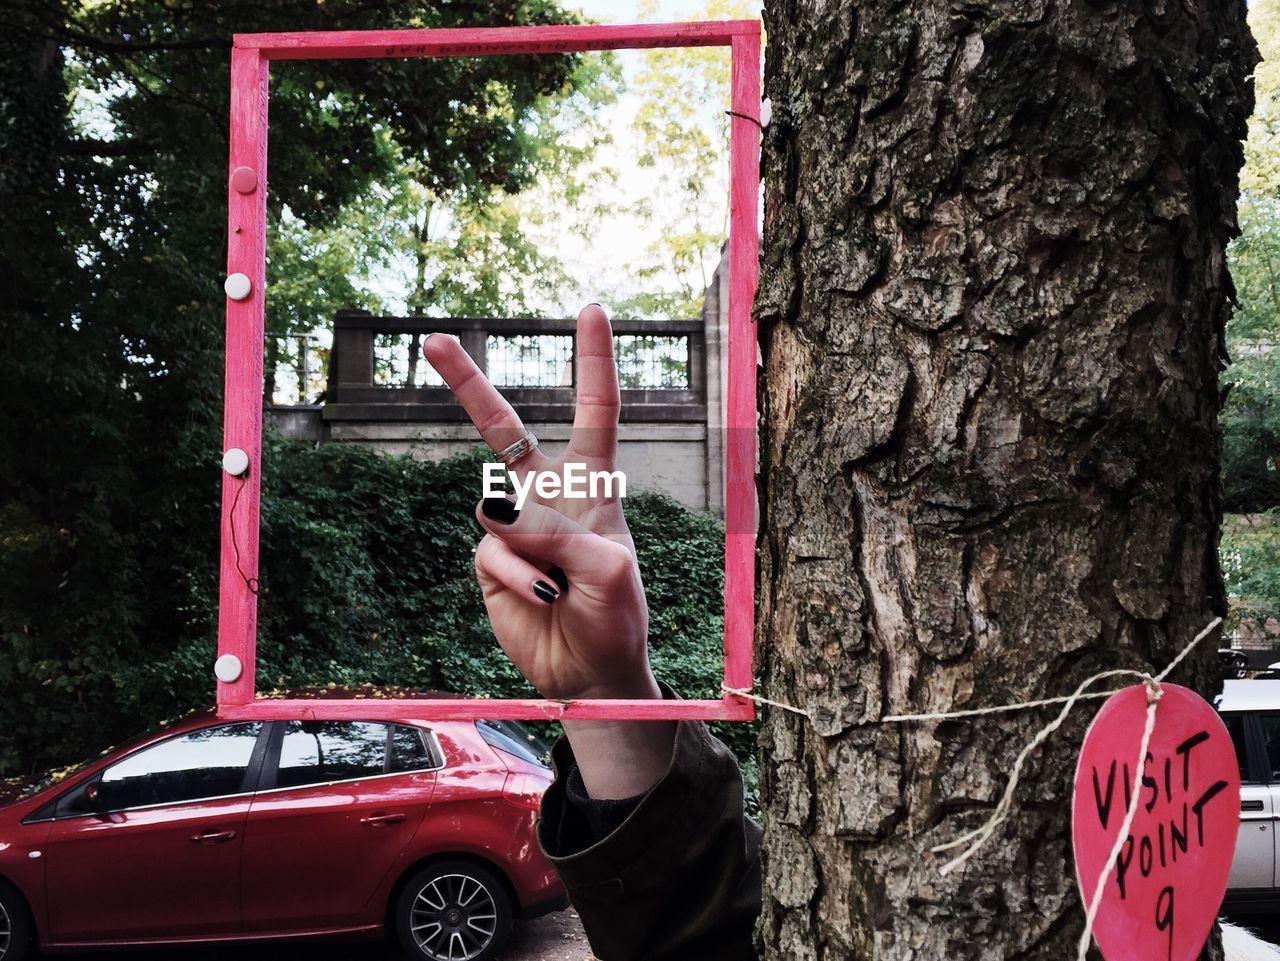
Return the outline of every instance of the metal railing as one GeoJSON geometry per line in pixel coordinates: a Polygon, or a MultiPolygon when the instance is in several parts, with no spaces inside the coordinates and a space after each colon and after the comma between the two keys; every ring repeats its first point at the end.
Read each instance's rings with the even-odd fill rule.
{"type": "MultiPolygon", "coordinates": [[[[572,421],[574,376],[573,319],[387,317],[346,310],[336,315],[324,409],[325,420],[456,422],[466,416],[421,353],[421,341],[429,334],[453,335],[527,421],[572,421]]],[[[706,354],[703,321],[615,320],[613,326],[623,400],[623,421],[706,421],[706,354]]]]}

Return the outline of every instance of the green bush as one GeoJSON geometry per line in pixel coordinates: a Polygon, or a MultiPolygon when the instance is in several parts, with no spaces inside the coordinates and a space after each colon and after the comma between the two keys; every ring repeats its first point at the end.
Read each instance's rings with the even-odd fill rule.
{"type": "MultiPolygon", "coordinates": [[[[395,684],[491,697],[533,696],[493,638],[471,567],[481,531],[472,514],[478,496],[482,450],[435,464],[376,454],[367,448],[337,444],[314,447],[269,436],[263,455],[257,688],[358,683],[395,684]]],[[[75,761],[157,722],[211,702],[216,600],[214,518],[209,518],[207,565],[185,572],[177,622],[186,626],[169,644],[155,638],[143,659],[113,646],[112,624],[91,625],[74,644],[51,645],[37,658],[31,639],[0,654],[0,775],[75,761]]],[[[655,673],[685,697],[717,697],[722,668],[723,526],[714,515],[693,513],[664,495],[643,493],[627,498],[626,510],[635,538],[651,611],[650,644],[655,673]]],[[[753,771],[754,725],[724,724],[717,731],[753,771]]]]}

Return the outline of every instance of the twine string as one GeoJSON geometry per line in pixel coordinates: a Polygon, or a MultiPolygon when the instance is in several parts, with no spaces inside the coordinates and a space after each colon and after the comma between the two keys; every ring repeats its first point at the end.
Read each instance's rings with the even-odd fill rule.
{"type": "MultiPolygon", "coordinates": [[[[1080,700],[1111,697],[1124,688],[1093,691],[1088,690],[1098,682],[1117,677],[1133,677],[1148,686],[1149,695],[1148,725],[1154,728],[1154,704],[1159,700],[1160,684],[1189,656],[1192,651],[1222,623],[1222,617],[1216,617],[1206,626],[1154,677],[1148,673],[1131,669],[1113,669],[1097,673],[1083,680],[1070,695],[965,710],[911,714],[886,715],[880,721],[890,723],[936,721],[975,717],[1061,704],[1062,708],[1054,718],[1038,730],[1017,756],[1003,794],[989,817],[982,825],[951,840],[931,847],[935,854],[966,846],[959,855],[944,863],[939,870],[942,875],[947,875],[972,857],[991,837],[1011,811],[1023,767],[1030,755],[1064,724],[1071,711],[1080,700]]],[[[808,711],[797,706],[755,695],[747,691],[722,685],[722,692],[777,707],[811,719],[808,711]]],[[[1149,731],[1144,737],[1143,758],[1150,739],[1149,731]]],[[[1106,875],[1114,868],[1114,857],[1108,861],[1106,875]]],[[[1121,833],[1121,843],[1132,819],[1121,833]]]]}
{"type": "MultiPolygon", "coordinates": [[[[1131,670],[1120,669],[1096,674],[1089,678],[1071,695],[1054,697],[980,708],[944,712],[889,715],[880,718],[884,722],[906,722],[957,719],[1022,710],[1057,704],[1068,704],[1072,706],[1081,699],[1106,698],[1118,693],[1120,689],[1092,692],[1081,692],[1094,682],[1109,676],[1128,675],[1144,680],[1150,677],[1148,673],[1131,670]]],[[[1156,682],[1167,678],[1181,663],[1222,621],[1222,617],[1216,617],[1203,629],[1153,678],[1156,682]]]]}
{"type": "MultiPolygon", "coordinates": [[[[1085,679],[1065,701],[1057,716],[1038,731],[1018,755],[1001,798],[993,812],[984,824],[950,841],[934,846],[930,851],[938,853],[964,845],[969,845],[960,855],[945,863],[940,869],[941,874],[946,875],[972,857],[992,835],[1011,810],[1022,770],[1027,759],[1045,740],[1062,726],[1078,701],[1086,696],[1087,689],[1100,681],[1119,676],[1135,677],[1147,685],[1149,690],[1159,690],[1159,685],[1223,620],[1217,616],[1203,629],[1154,677],[1144,672],[1128,669],[1116,669],[1100,672],[1085,679]]],[[[1026,702],[994,708],[985,708],[968,711],[893,716],[884,720],[905,721],[939,720],[993,713],[1039,705],[1044,702],[1026,702]]],[[[1119,689],[1100,693],[1108,696],[1119,693],[1119,689]]]]}
{"type": "MultiPolygon", "coordinates": [[[[1115,677],[1132,677],[1140,680],[1147,688],[1147,706],[1144,727],[1140,742],[1136,771],[1142,771],[1155,727],[1157,707],[1163,693],[1161,684],[1222,622],[1222,617],[1214,617],[1157,675],[1130,669],[1115,669],[1099,672],[1083,680],[1070,695],[967,710],[883,716],[880,721],[888,723],[935,721],[966,718],[1061,704],[1061,709],[1053,719],[1039,729],[1018,755],[1001,798],[990,816],[982,825],[955,838],[932,847],[930,852],[939,853],[963,846],[965,850],[939,867],[939,873],[945,876],[966,862],[987,842],[1011,811],[1023,766],[1030,755],[1064,724],[1072,709],[1081,700],[1113,696],[1125,689],[1089,691],[1094,684],[1115,677]]],[[[1116,837],[1086,908],[1085,927],[1078,945],[1077,961],[1085,961],[1106,883],[1114,869],[1137,814],[1142,792],[1134,790],[1116,837]]],[[[763,704],[767,704],[811,718],[810,713],[801,708],[722,685],[722,691],[763,704]]]]}
{"type": "MultiPolygon", "coordinates": [[[[943,864],[938,873],[945,876],[967,861],[988,841],[997,828],[1007,817],[1012,809],[1022,769],[1030,755],[1064,724],[1074,706],[1088,688],[1100,681],[1119,676],[1132,676],[1146,681],[1149,675],[1131,669],[1116,669],[1098,673],[1085,679],[1066,700],[1058,714],[1038,731],[1017,756],[1004,791],[996,807],[986,822],[973,830],[931,848],[932,853],[939,853],[965,845],[969,845],[959,855],[943,864]]],[[[913,717],[904,715],[905,720],[935,719],[931,716],[913,717]]]]}
{"type": "Polygon", "coordinates": [[[797,714],[811,719],[810,711],[778,701],[768,699],[751,693],[743,689],[732,688],[722,684],[721,693],[730,694],[747,699],[759,704],[765,704],[777,707],[797,714]]]}
{"type": "MultiPolygon", "coordinates": [[[[1102,896],[1107,882],[1132,828],[1138,809],[1142,792],[1134,789],[1125,815],[1087,906],[1085,925],[1078,946],[1077,961],[1085,961],[1091,943],[1093,927],[1102,902],[1102,896]]],[[[1147,701],[1145,722],[1138,753],[1136,770],[1139,778],[1145,766],[1146,758],[1154,730],[1158,703],[1163,695],[1159,680],[1150,677],[1147,682],[1147,701]]],[[[1168,666],[1162,674],[1168,674],[1168,666]]]]}

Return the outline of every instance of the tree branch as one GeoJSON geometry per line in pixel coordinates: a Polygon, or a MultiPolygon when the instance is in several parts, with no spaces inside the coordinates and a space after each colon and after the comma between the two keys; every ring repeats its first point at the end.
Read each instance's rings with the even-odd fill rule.
{"type": "Polygon", "coordinates": [[[206,50],[231,49],[231,38],[215,38],[150,42],[134,42],[111,39],[68,28],[55,29],[51,32],[36,30],[10,21],[0,20],[0,29],[10,30],[71,46],[112,53],[161,52],[188,50],[206,50]]]}
{"type": "Polygon", "coordinates": [[[111,141],[88,137],[67,139],[64,151],[68,155],[85,156],[119,157],[141,152],[148,149],[143,142],[134,138],[127,138],[111,141]]]}

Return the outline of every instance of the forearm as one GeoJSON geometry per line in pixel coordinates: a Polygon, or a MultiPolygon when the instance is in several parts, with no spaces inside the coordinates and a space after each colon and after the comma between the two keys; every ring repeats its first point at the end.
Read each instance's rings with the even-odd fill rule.
{"type": "Polygon", "coordinates": [[[626,813],[621,823],[599,830],[589,810],[569,795],[576,758],[567,737],[552,752],[558,779],[544,796],[538,841],[561,875],[597,956],[615,961],[754,961],[751,934],[760,906],[759,827],[743,814],[743,786],[733,755],[697,721],[677,722],[665,773],[626,813]]]}
{"type": "MultiPolygon", "coordinates": [[[[644,794],[665,775],[670,765],[677,724],[672,721],[618,721],[565,719],[563,725],[574,754],[583,783],[590,797],[601,800],[628,798],[644,794]]],[[[662,693],[652,675],[648,671],[632,691],[595,692],[594,696],[635,699],[662,699],[662,693]]]]}

